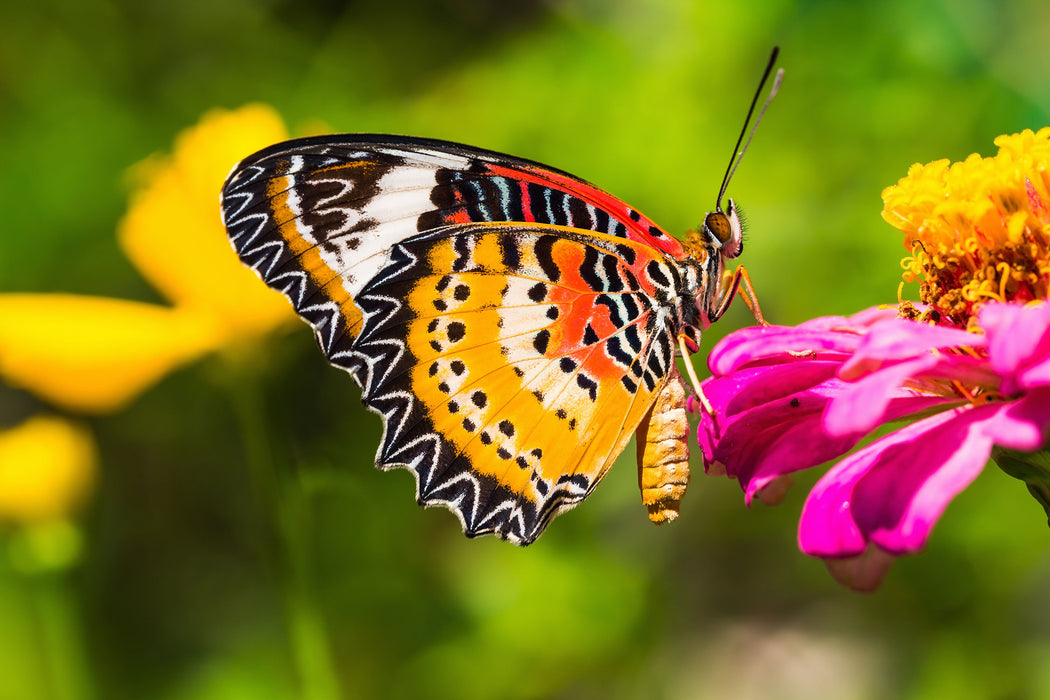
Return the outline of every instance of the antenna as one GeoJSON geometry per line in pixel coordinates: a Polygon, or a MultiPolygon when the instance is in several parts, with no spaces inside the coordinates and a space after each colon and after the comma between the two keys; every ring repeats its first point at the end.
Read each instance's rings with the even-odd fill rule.
{"type": "Polygon", "coordinates": [[[749,109],[729,163],[716,200],[716,211],[721,211],[721,202],[729,183],[750,143],[766,110],[778,91],[782,81],[784,71],[780,68],[776,73],[770,93],[758,115],[750,131],[744,148],[740,151],[740,146],[748,132],[748,126],[763,88],[773,68],[779,53],[779,47],[774,47],[749,109]]]}

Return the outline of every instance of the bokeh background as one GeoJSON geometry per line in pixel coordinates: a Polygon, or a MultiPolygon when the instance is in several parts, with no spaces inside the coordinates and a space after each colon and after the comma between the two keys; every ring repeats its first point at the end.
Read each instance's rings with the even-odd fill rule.
{"type": "MultiPolygon", "coordinates": [[[[40,512],[13,505],[0,515],[0,698],[1031,698],[1050,697],[1050,562],[1045,515],[1020,485],[991,467],[951,505],[923,555],[899,561],[878,593],[860,596],[836,585],[821,564],[796,551],[795,528],[803,497],[817,475],[803,475],[781,506],[745,508],[735,482],[696,476],[677,523],[654,529],[638,499],[632,446],[585,505],[558,519],[541,541],[524,550],[490,539],[466,540],[450,513],[417,508],[408,472],[380,473],[371,466],[380,420],[363,409],[351,379],[325,364],[304,324],[186,364],[110,411],[75,410],[7,381],[0,385],[0,430],[43,416],[74,427],[67,451],[82,473],[39,488],[77,492],[40,512]]],[[[1050,6],[1041,1],[937,0],[720,2],[596,0],[405,2],[44,0],[0,5],[0,212],[0,294],[60,292],[168,304],[125,255],[116,234],[136,187],[135,163],[172,150],[175,138],[212,109],[268,103],[297,135],[327,130],[405,133],[457,140],[550,163],[602,185],[678,234],[695,225],[709,209],[759,73],[773,44],[781,45],[786,79],[730,189],[750,220],[745,260],[768,318],[783,324],[897,300],[902,247],[898,233],[880,220],[880,192],[916,162],[994,153],[994,136],[1050,124],[1050,6]]],[[[55,344],[77,349],[80,336],[60,309],[48,319],[55,344]]],[[[742,304],[710,332],[705,345],[752,320],[742,304]]],[[[174,239],[192,224],[175,208],[163,224],[174,239]]]]}

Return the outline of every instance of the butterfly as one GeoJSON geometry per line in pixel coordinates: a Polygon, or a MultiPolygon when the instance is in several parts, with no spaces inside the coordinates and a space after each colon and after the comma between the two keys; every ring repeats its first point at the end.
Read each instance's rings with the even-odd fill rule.
{"type": "MultiPolygon", "coordinates": [[[[282,292],[313,330],[324,355],[361,385],[363,404],[383,418],[384,432],[375,460],[379,469],[407,468],[415,474],[419,504],[445,506],[458,516],[468,537],[490,533],[523,546],[536,540],[556,515],[576,505],[591,493],[637,430],[642,497],[655,523],[675,519],[689,478],[685,387],[674,360],[698,349],[702,331],[723,314],[741,284],[750,287],[743,269],[726,274],[726,261],[742,253],[742,224],[733,199],[720,203],[761,88],[760,83],[714,208],[683,242],[667,233],[642,213],[586,181],[541,163],[451,142],[403,136],[348,134],[295,139],[263,149],[235,165],[222,190],[222,217],[235,252],[269,286],[282,292]]],[[[763,78],[763,85],[777,56],[775,50],[763,78]]]]}

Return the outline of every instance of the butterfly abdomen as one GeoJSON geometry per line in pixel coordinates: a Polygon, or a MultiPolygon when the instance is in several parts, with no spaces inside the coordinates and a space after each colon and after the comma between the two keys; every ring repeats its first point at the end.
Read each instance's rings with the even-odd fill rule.
{"type": "Polygon", "coordinates": [[[658,524],[676,519],[680,511],[680,500],[684,495],[690,478],[688,441],[689,427],[686,412],[686,394],[680,375],[675,371],[659,393],[648,416],[641,423],[636,434],[638,455],[639,483],[643,502],[647,507],[650,520],[658,524]]]}

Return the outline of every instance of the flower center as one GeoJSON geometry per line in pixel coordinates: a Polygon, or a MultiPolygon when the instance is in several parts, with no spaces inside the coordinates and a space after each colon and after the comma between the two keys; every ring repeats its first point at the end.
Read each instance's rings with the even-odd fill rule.
{"type": "Polygon", "coordinates": [[[1000,151],[995,157],[983,158],[975,153],[964,161],[949,165],[947,160],[913,165],[905,179],[883,191],[884,204],[883,217],[905,234],[904,244],[912,253],[902,260],[904,282],[920,283],[920,300],[928,306],[928,316],[935,312],[962,327],[972,326],[979,306],[988,300],[1027,302],[1047,298],[1050,291],[1050,172],[1050,127],[1035,133],[1028,131],[995,139],[1000,151]]]}

